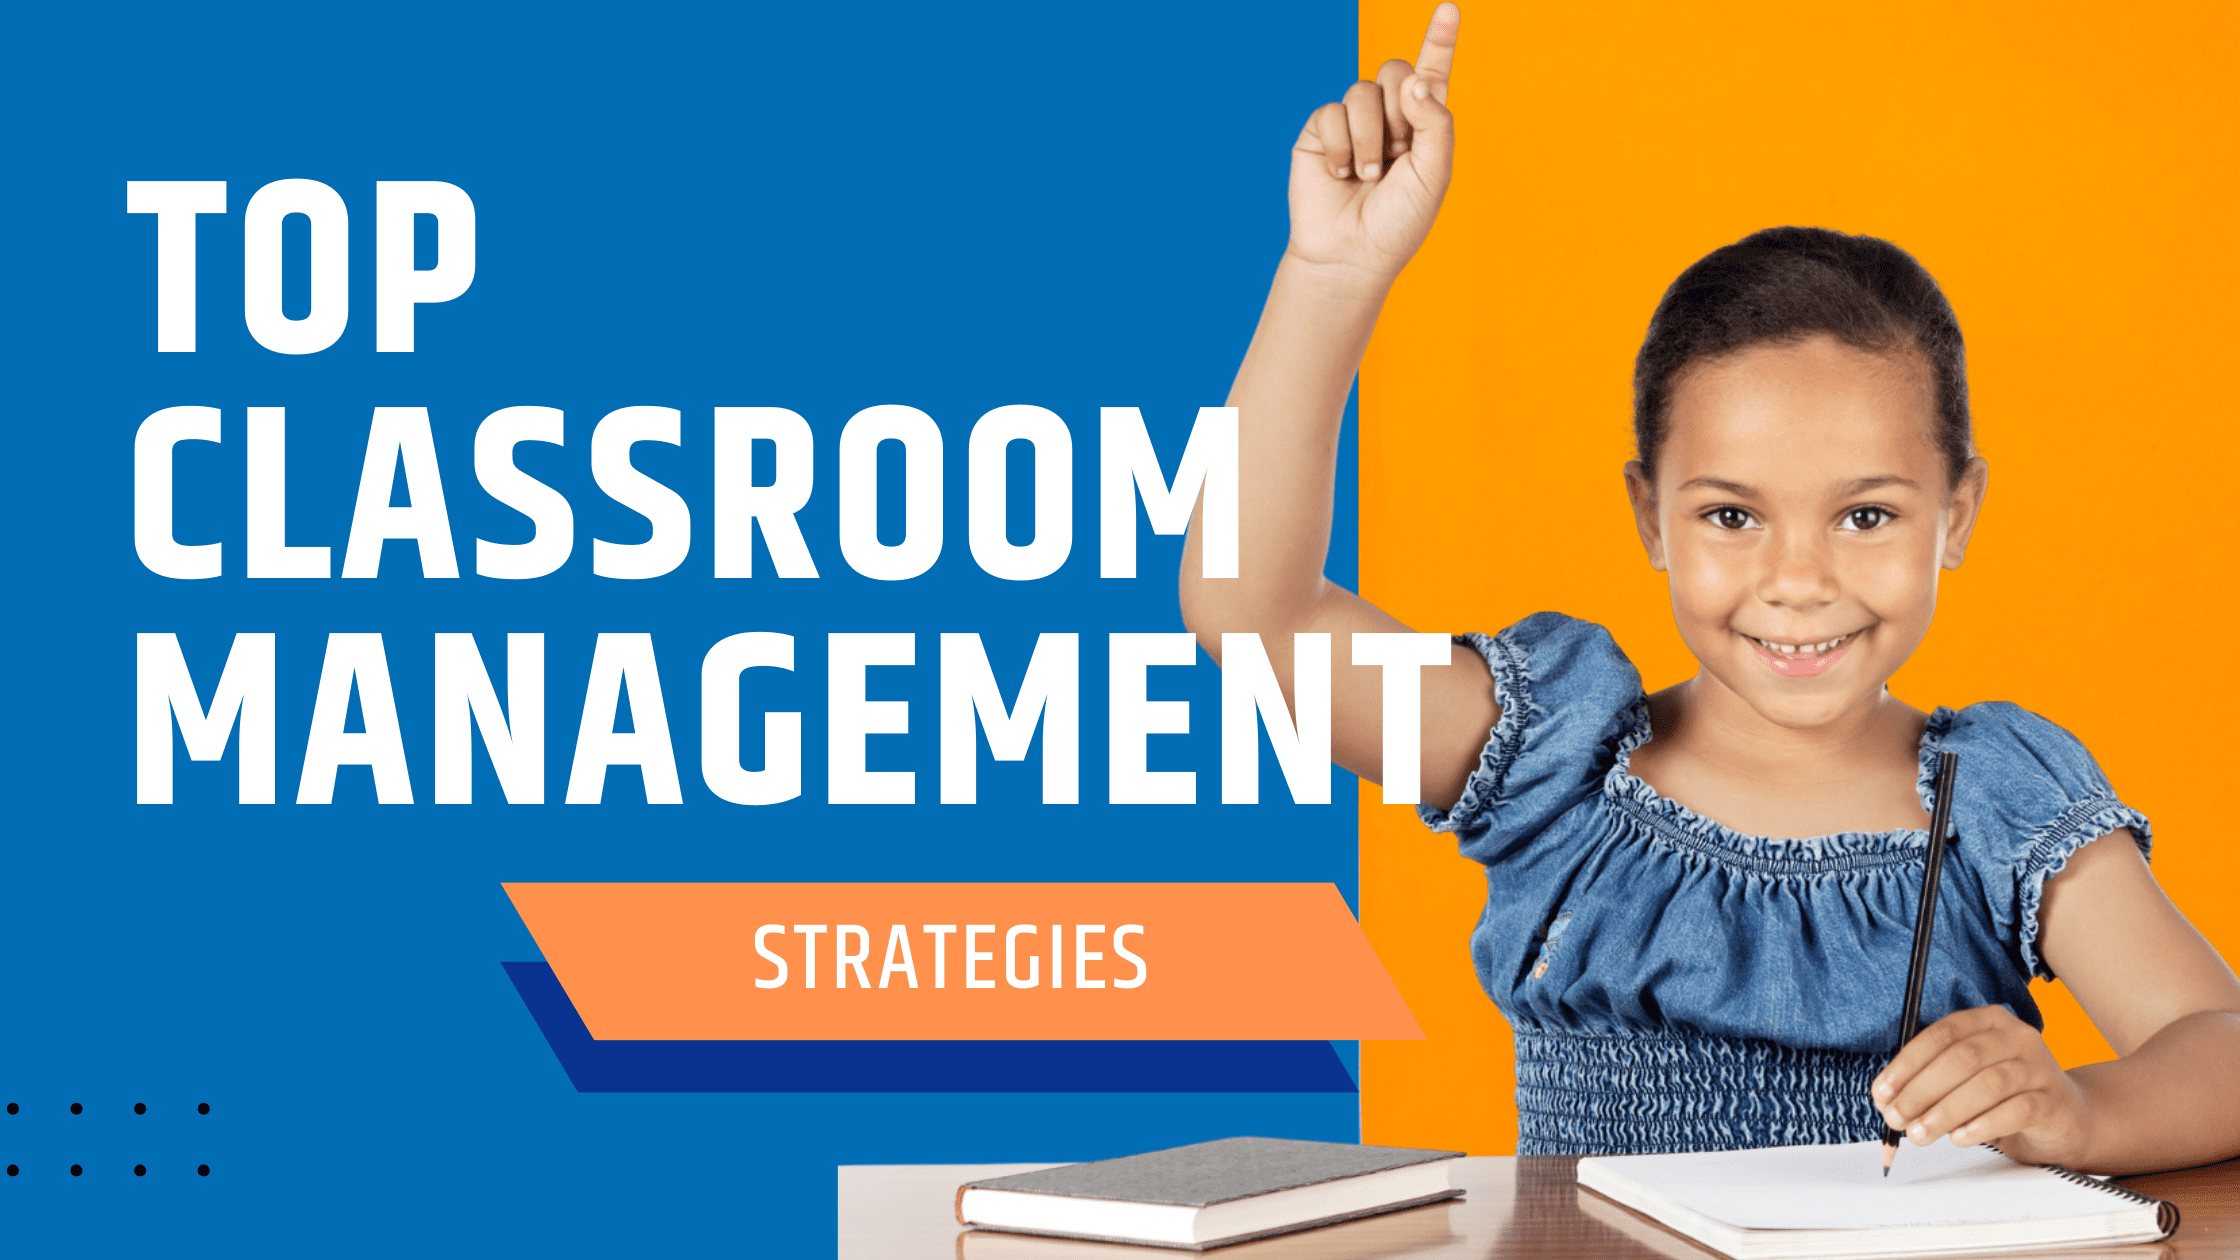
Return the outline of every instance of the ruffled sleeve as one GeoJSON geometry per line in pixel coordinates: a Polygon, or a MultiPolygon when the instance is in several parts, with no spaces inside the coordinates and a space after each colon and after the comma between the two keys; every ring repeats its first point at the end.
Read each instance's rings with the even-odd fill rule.
{"type": "Polygon", "coordinates": [[[1639,675],[1604,627],[1551,612],[1538,613],[1493,636],[1474,634],[1455,637],[1485,656],[1502,712],[1458,801],[1448,811],[1421,804],[1419,814],[1434,831],[1457,833],[1463,855],[1489,865],[1530,840],[1597,789],[1614,762],[1621,739],[1646,725],[1646,702],[1639,675]]]}
{"type": "Polygon", "coordinates": [[[2038,948],[2039,912],[2047,880],[2061,872],[2078,848],[2119,828],[2130,827],[2144,858],[2150,849],[2149,819],[2120,801],[2093,758],[2076,737],[2046,719],[2010,703],[1985,702],[1957,711],[1940,739],[1924,749],[1924,805],[1931,750],[1951,751],[1960,755],[1951,852],[1973,875],[1991,922],[2013,959],[2028,975],[2054,979],[2038,948]]]}

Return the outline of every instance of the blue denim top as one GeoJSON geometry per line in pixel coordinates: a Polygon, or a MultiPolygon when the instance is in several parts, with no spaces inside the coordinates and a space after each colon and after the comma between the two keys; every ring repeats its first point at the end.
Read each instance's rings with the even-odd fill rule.
{"type": "MultiPolygon", "coordinates": [[[[1489,901],[1471,939],[1478,977],[1515,1032],[1520,1154],[1600,1154],[1720,1149],[1863,1140],[1880,1135],[1868,1083],[1893,1052],[1929,833],[1922,829],[1778,839],[1741,835],[1663,796],[1628,771],[1629,754],[1652,734],[1640,676],[1602,626],[1541,612],[1494,636],[1459,636],[1488,660],[1503,712],[1453,809],[1418,808],[1433,830],[1456,832],[1463,854],[1487,866],[1489,901]]],[[[1999,1003],[2042,1028],[2027,982],[2051,975],[2036,951],[2043,884],[2082,844],[2125,825],[2148,846],[2148,820],[2119,801],[2086,749],[2061,727],[2007,702],[1934,711],[1921,741],[1918,787],[1927,810],[1939,753],[1961,754],[1921,1022],[1965,1008],[1999,1003]]]]}

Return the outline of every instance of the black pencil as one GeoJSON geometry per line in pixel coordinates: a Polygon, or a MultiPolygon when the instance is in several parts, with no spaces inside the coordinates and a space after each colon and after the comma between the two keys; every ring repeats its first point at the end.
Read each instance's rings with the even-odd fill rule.
{"type": "MultiPolygon", "coordinates": [[[[1958,759],[1957,753],[1945,752],[1940,756],[1922,889],[1913,939],[1910,963],[1899,1026],[1898,1047],[1901,1051],[1919,1032],[1920,1008],[1929,956],[1958,759]]],[[[1887,1178],[1903,1134],[1886,1123],[1883,1132],[1882,1171],[1887,1178]]]]}

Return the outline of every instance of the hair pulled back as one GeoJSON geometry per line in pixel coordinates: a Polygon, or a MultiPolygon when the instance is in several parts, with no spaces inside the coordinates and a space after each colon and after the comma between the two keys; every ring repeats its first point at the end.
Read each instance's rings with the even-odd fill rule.
{"type": "Polygon", "coordinates": [[[1956,484],[1972,453],[1964,345],[1956,317],[1936,282],[1914,258],[1887,240],[1823,229],[1791,226],[1766,229],[1710,253],[1678,276],[1659,301],[1636,361],[1634,377],[1636,455],[1653,482],[1658,452],[1667,434],[1673,387],[1687,367],[1759,344],[1795,342],[1822,333],[1860,350],[1885,354],[1920,353],[1932,373],[1936,408],[1934,439],[1947,462],[1949,479],[1956,484]]]}

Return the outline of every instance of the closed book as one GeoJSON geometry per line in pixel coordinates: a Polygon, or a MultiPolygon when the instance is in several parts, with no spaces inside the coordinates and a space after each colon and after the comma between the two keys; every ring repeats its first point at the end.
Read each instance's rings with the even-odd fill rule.
{"type": "Polygon", "coordinates": [[[2145,1242],[2166,1238],[2177,1226],[2176,1206],[2108,1181],[2055,1166],[2021,1164],[1988,1147],[1957,1148],[1945,1143],[1903,1149],[1889,1178],[1881,1175],[1881,1143],[1871,1140],[1852,1144],[1785,1147],[1738,1151],[1582,1158],[1577,1171],[1578,1184],[1738,1260],[1870,1260],[2145,1242]]]}
{"type": "Polygon", "coordinates": [[[1464,1153],[1251,1137],[1239,1137],[971,1182],[959,1188],[956,1212],[959,1223],[974,1228],[1190,1250],[1202,1250],[1448,1199],[1464,1193],[1452,1185],[1453,1162],[1464,1153]]]}

